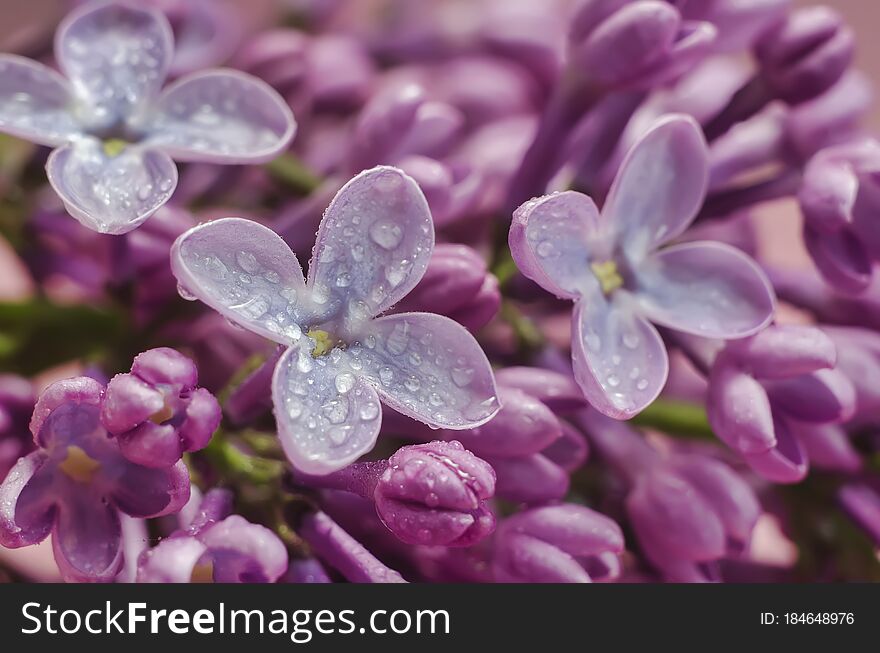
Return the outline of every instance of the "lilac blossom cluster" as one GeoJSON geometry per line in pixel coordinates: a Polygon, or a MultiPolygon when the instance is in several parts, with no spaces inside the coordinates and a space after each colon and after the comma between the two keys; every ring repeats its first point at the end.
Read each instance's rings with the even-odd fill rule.
{"type": "Polygon", "coordinates": [[[50,43],[32,35],[28,54],[0,54],[0,191],[0,334],[0,569],[22,579],[58,576],[69,582],[535,582],[693,582],[880,579],[880,279],[880,144],[861,123],[872,102],[871,82],[854,67],[855,33],[830,6],[793,7],[789,0],[357,0],[279,2],[264,13],[238,2],[72,0],[50,43]],[[767,241],[766,223],[795,210],[802,243],[767,241]],[[803,245],[804,262],[783,268],[773,253],[803,245]],[[35,550],[47,575],[34,577],[21,555],[35,550]]]}

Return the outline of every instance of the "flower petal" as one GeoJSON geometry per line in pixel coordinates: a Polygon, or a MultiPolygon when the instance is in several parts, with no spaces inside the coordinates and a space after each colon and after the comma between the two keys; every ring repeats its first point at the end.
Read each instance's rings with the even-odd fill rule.
{"type": "Polygon", "coordinates": [[[508,240],[512,256],[521,272],[550,292],[561,298],[573,298],[582,294],[590,294],[590,289],[598,283],[590,270],[591,249],[602,244],[603,239],[599,214],[591,198],[583,194],[572,191],[566,191],[531,200],[518,208],[514,213],[508,240]]]}
{"type": "Polygon", "coordinates": [[[178,237],[171,249],[171,266],[183,292],[201,300],[229,319],[267,338],[283,344],[296,343],[301,337],[300,326],[312,317],[311,303],[307,296],[302,270],[296,257],[282,238],[269,229],[255,222],[239,218],[224,218],[197,226],[178,237]]]}
{"type": "Polygon", "coordinates": [[[403,313],[380,318],[367,323],[358,340],[361,345],[357,352],[364,365],[361,372],[377,390],[384,403],[399,412],[428,425],[456,430],[474,428],[490,420],[500,409],[494,377],[488,360],[474,337],[458,323],[446,317],[428,313],[403,313]]]}
{"type": "Polygon", "coordinates": [[[147,141],[165,151],[177,160],[231,163],[255,163],[269,160],[285,149],[292,139],[296,129],[296,122],[290,109],[278,93],[263,81],[239,71],[222,69],[194,74],[181,79],[168,87],[160,96],[147,141]]]}
{"type": "Polygon", "coordinates": [[[770,283],[754,261],[738,250],[725,244],[713,242],[682,243],[648,256],[636,273],[639,287],[636,293],[642,313],[653,322],[677,330],[703,337],[727,339],[740,338],[759,331],[769,323],[775,309],[775,296],[770,283]]]}
{"type": "Polygon", "coordinates": [[[46,164],[48,180],[70,214],[85,226],[95,231],[117,235],[126,233],[136,228],[169,200],[177,183],[177,169],[169,157],[160,151],[128,148],[116,156],[108,156],[97,139],[85,138],[53,151],[46,164]]]}
{"type": "Polygon", "coordinates": [[[232,515],[200,532],[198,537],[208,547],[213,559],[214,582],[274,582],[287,571],[288,557],[286,548],[276,534],[264,526],[251,523],[237,515],[232,515]]]}
{"type": "Polygon", "coordinates": [[[51,493],[52,471],[46,470],[41,473],[47,455],[41,451],[36,451],[19,459],[9,472],[0,486],[0,545],[9,548],[14,548],[35,544],[45,539],[51,530],[55,519],[54,501],[51,493]]]}
{"type": "Polygon", "coordinates": [[[324,475],[346,466],[373,448],[381,425],[381,408],[377,394],[370,384],[360,377],[358,368],[361,364],[352,350],[335,349],[325,356],[313,357],[311,352],[316,343],[310,338],[304,338],[283,354],[277,363],[272,384],[272,394],[281,443],[289,459],[296,469],[308,474],[324,475]]]}
{"type": "Polygon", "coordinates": [[[708,151],[701,129],[691,117],[676,115],[661,119],[633,146],[624,159],[610,190],[602,212],[603,217],[615,231],[617,239],[632,260],[639,260],[651,249],[678,236],[692,222],[704,199],[708,181],[708,151]]]}
{"type": "Polygon", "coordinates": [[[668,357],[663,341],[653,326],[634,312],[628,297],[616,298],[610,303],[598,295],[591,301],[584,299],[577,302],[573,314],[572,345],[572,359],[575,378],[590,403],[603,414],[616,419],[628,419],[642,410],[656,398],[665,384],[668,373],[668,357]]]}
{"type": "Polygon", "coordinates": [[[328,317],[348,308],[351,303],[366,303],[366,317],[377,315],[387,310],[408,294],[423,276],[434,246],[434,230],[430,211],[424,195],[414,180],[396,168],[381,166],[361,173],[348,182],[337,194],[328,208],[320,225],[309,274],[309,283],[317,301],[324,300],[328,317]]]}
{"type": "Polygon", "coordinates": [[[190,486],[187,469],[184,462],[180,461],[173,465],[162,469],[149,468],[122,460],[118,468],[115,486],[112,491],[112,499],[120,510],[133,517],[149,517],[176,512],[185,504],[189,497],[190,486]]]}
{"type": "Polygon", "coordinates": [[[4,54],[0,56],[0,131],[47,146],[61,146],[82,131],[72,112],[73,96],[68,82],[55,71],[38,62],[14,55],[4,54]]]}
{"type": "Polygon", "coordinates": [[[58,518],[53,537],[53,548],[56,560],[65,580],[83,582],[110,581],[119,571],[123,565],[120,517],[115,506],[105,503],[95,493],[87,492],[70,492],[58,506],[58,518]]]}
{"type": "Polygon", "coordinates": [[[194,537],[170,537],[162,541],[155,547],[142,554],[138,563],[137,581],[141,583],[187,583],[191,581],[193,571],[202,556],[208,548],[194,537]]]}
{"type": "Polygon", "coordinates": [[[75,91],[90,106],[82,108],[83,118],[94,123],[91,127],[112,127],[133,116],[158,94],[164,82],[173,52],[173,37],[170,25],[160,12],[147,8],[139,8],[126,3],[102,3],[97,6],[89,5],[69,14],[56,33],[55,47],[56,57],[63,72],[72,81],[75,91]]]}

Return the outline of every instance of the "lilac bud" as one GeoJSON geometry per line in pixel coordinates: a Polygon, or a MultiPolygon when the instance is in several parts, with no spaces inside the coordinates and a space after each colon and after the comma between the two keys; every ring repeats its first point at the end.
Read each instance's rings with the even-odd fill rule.
{"type": "Polygon", "coordinates": [[[498,394],[502,407],[494,418],[482,426],[468,430],[455,432],[455,436],[461,440],[464,445],[479,455],[487,457],[516,457],[528,455],[538,452],[550,445],[562,436],[561,422],[546,405],[526,392],[501,385],[498,389],[498,394]]]}
{"type": "Polygon", "coordinates": [[[28,425],[36,399],[32,384],[24,378],[9,374],[0,374],[0,477],[4,477],[20,457],[28,453],[34,447],[28,425]]]}
{"type": "Polygon", "coordinates": [[[853,385],[844,373],[838,370],[830,370],[826,369],[789,379],[767,382],[765,386],[771,402],[775,408],[783,410],[790,416],[796,419],[814,423],[842,422],[848,420],[855,411],[856,397],[853,385]]]}
{"type": "Polygon", "coordinates": [[[495,538],[495,551],[492,562],[495,579],[500,582],[554,582],[581,583],[613,577],[618,569],[617,557],[624,549],[623,535],[618,525],[608,517],[582,506],[566,504],[530,509],[502,521],[495,538]]]}
{"type": "Polygon", "coordinates": [[[834,366],[837,358],[837,352],[833,341],[822,331],[810,326],[792,325],[775,325],[747,338],[731,342],[726,350],[736,358],[739,365],[753,376],[760,379],[781,379],[805,374],[834,366]]]}
{"type": "Polygon", "coordinates": [[[717,359],[711,370],[707,406],[708,417],[714,431],[731,448],[744,453],[757,453],[765,451],[774,445],[775,439],[773,420],[769,399],[764,388],[755,378],[728,362],[728,358],[722,353],[717,359]]]}
{"type": "Polygon", "coordinates": [[[487,463],[472,454],[456,441],[448,442],[436,441],[428,444],[403,447],[388,460],[388,467],[379,479],[374,494],[378,514],[389,529],[403,541],[412,544],[428,544],[452,546],[468,546],[482,539],[494,530],[494,515],[483,502],[493,496],[495,487],[495,473],[487,463]]]}
{"type": "Polygon", "coordinates": [[[584,464],[589,456],[589,447],[587,441],[581,432],[566,422],[560,421],[562,429],[562,436],[544,449],[541,453],[545,457],[570,474],[584,464]]]}
{"type": "Polygon", "coordinates": [[[798,427],[798,437],[812,465],[823,470],[851,473],[859,471],[863,465],[860,455],[853,445],[848,434],[841,426],[834,424],[818,424],[800,423],[798,427]]]}
{"type": "Polygon", "coordinates": [[[290,583],[313,584],[320,584],[332,582],[327,573],[319,561],[313,558],[299,558],[290,561],[287,572],[284,577],[284,582],[290,583]]]}
{"type": "Polygon", "coordinates": [[[729,52],[748,48],[765,30],[783,17],[791,4],[791,0],[753,0],[744,2],[740,0],[693,0],[678,3],[683,6],[682,15],[684,19],[707,21],[716,26],[719,32],[713,47],[717,51],[729,52]]]}
{"type": "MultiPolygon", "coordinates": [[[[704,22],[684,23],[677,9],[668,3],[651,0],[640,0],[622,6],[601,21],[586,20],[584,12],[575,21],[575,26],[571,32],[572,60],[577,66],[582,67],[586,76],[602,87],[641,86],[664,81],[681,74],[707,53],[715,37],[716,31],[712,25],[704,22]]],[[[616,3],[587,3],[588,7],[595,4],[611,5],[616,3]]]]}
{"type": "Polygon", "coordinates": [[[580,409],[587,405],[582,392],[571,376],[540,368],[521,366],[504,367],[496,373],[496,382],[500,385],[521,390],[536,398],[554,411],[562,412],[580,409]]]}
{"type": "Polygon", "coordinates": [[[298,94],[303,95],[303,86],[307,73],[307,54],[310,43],[310,37],[301,31],[293,29],[276,29],[262,32],[245,44],[236,56],[236,63],[239,68],[261,78],[272,86],[291,104],[301,105],[301,102],[291,101],[298,94]]]}
{"type": "Polygon", "coordinates": [[[350,111],[360,107],[367,98],[376,73],[374,64],[363,43],[354,37],[338,34],[328,34],[314,37],[307,52],[307,63],[306,80],[315,110],[350,111]]]}
{"type": "Polygon", "coordinates": [[[776,440],[773,447],[763,452],[752,454],[744,454],[744,458],[751,468],[765,478],[776,483],[796,483],[800,481],[806,476],[808,469],[808,459],[805,451],[799,440],[792,431],[793,425],[782,418],[776,418],[773,427],[776,440]]]}
{"type": "Polygon", "coordinates": [[[872,539],[880,547],[880,485],[875,477],[860,481],[856,481],[846,484],[838,490],[838,499],[843,509],[872,539]]]}
{"type": "Polygon", "coordinates": [[[460,317],[466,321],[466,326],[474,330],[484,325],[496,314],[500,299],[496,279],[487,269],[484,259],[472,248],[459,244],[438,244],[435,248],[423,277],[411,292],[395,308],[396,312],[429,311],[455,318],[460,317]]]}
{"type": "Polygon", "coordinates": [[[509,501],[534,505],[562,499],[568,492],[570,480],[566,470],[541,453],[536,453],[531,455],[516,457],[493,457],[490,461],[497,475],[496,488],[496,495],[509,501]]]}
{"type": "Polygon", "coordinates": [[[835,343],[838,353],[838,368],[852,384],[855,390],[856,421],[871,420],[880,412],[880,336],[874,330],[846,327],[823,327],[823,331],[831,337],[835,343]]]}
{"type": "Polygon", "coordinates": [[[854,34],[833,9],[822,6],[801,9],[791,13],[786,20],[765,33],[756,47],[756,54],[763,67],[763,75],[777,96],[792,104],[809,100],[823,93],[837,82],[852,62],[854,51],[854,34]]]}
{"type": "Polygon", "coordinates": [[[209,391],[196,387],[197,371],[194,362],[171,348],[158,348],[139,354],[133,362],[131,372],[117,375],[108,384],[101,410],[101,420],[106,429],[117,437],[122,454],[133,462],[150,467],[162,467],[174,464],[184,452],[198,450],[205,447],[219,424],[221,416],[219,404],[209,391]]]}
{"type": "Polygon", "coordinates": [[[357,120],[352,138],[350,167],[357,170],[364,169],[381,162],[390,160],[404,142],[415,123],[417,113],[425,100],[425,91],[420,85],[413,83],[397,83],[377,92],[361,112],[357,120]]]}

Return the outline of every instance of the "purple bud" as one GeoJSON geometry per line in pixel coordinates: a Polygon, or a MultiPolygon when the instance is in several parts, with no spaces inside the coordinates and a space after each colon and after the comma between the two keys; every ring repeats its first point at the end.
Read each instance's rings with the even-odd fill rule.
{"type": "Polygon", "coordinates": [[[565,469],[540,452],[529,455],[517,457],[493,457],[490,461],[496,473],[496,495],[510,501],[532,505],[539,504],[561,499],[568,493],[570,479],[565,469]]]}
{"type": "Polygon", "coordinates": [[[810,326],[792,325],[773,325],[748,338],[731,342],[727,349],[728,355],[733,355],[741,367],[758,379],[782,379],[809,373],[817,370],[834,367],[837,359],[837,354],[835,346],[831,339],[820,330],[810,326]]]}
{"type": "Polygon", "coordinates": [[[723,352],[716,360],[710,375],[707,408],[708,417],[714,431],[728,446],[743,453],[759,453],[772,447],[776,441],[770,402],[764,387],[753,377],[729,362],[723,352]]]}
{"type": "Polygon", "coordinates": [[[603,87],[615,87],[650,84],[669,79],[682,73],[707,53],[717,32],[711,24],[702,22],[683,23],[678,10],[668,3],[651,0],[640,0],[622,6],[599,22],[585,19],[582,13],[570,35],[572,39],[572,61],[582,68],[587,77],[603,87]]]}
{"type": "Polygon", "coordinates": [[[465,431],[456,431],[455,435],[470,449],[479,455],[487,457],[516,457],[528,455],[538,452],[549,446],[562,436],[560,421],[546,405],[534,397],[520,390],[502,386],[497,389],[502,407],[496,416],[487,423],[479,427],[465,431]]]}
{"type": "Polygon", "coordinates": [[[823,6],[800,9],[790,14],[786,20],[765,33],[756,47],[756,54],[763,67],[763,75],[778,96],[793,105],[814,98],[833,86],[842,76],[852,61],[854,50],[854,34],[833,9],[823,6]]]}
{"type": "Polygon", "coordinates": [[[748,48],[766,29],[783,17],[791,4],[791,0],[752,0],[744,2],[740,0],[692,0],[677,3],[682,6],[682,15],[685,19],[707,21],[717,26],[718,34],[713,49],[726,52],[748,48]]]}
{"type": "Polygon", "coordinates": [[[860,454],[853,445],[849,436],[841,426],[834,424],[818,424],[800,423],[798,427],[798,437],[812,465],[823,470],[851,473],[859,471],[863,465],[860,454]]]}
{"type": "Polygon", "coordinates": [[[613,577],[619,568],[615,563],[624,546],[623,535],[618,525],[608,517],[582,506],[564,504],[531,509],[510,517],[502,522],[495,537],[495,552],[492,563],[496,580],[500,582],[587,582],[613,577]]]}
{"type": "Polygon", "coordinates": [[[139,354],[135,359],[130,373],[120,374],[113,378],[108,385],[101,411],[102,424],[118,439],[122,454],[133,462],[150,467],[163,467],[174,464],[185,452],[198,450],[206,446],[221,419],[220,407],[213,395],[205,389],[195,387],[197,382],[197,369],[192,361],[173,349],[159,348],[139,354]]]}
{"type": "Polygon", "coordinates": [[[406,543],[454,546],[468,546],[482,539],[494,530],[494,515],[483,502],[493,496],[495,487],[495,474],[489,464],[473,455],[457,442],[436,441],[428,444],[403,447],[388,460],[388,467],[379,479],[374,494],[378,514],[389,529],[406,543]]]}
{"type": "Polygon", "coordinates": [[[857,421],[873,420],[880,410],[880,336],[874,330],[848,327],[823,327],[824,331],[834,340],[838,353],[838,368],[855,387],[856,399],[857,421]]]}
{"type": "Polygon", "coordinates": [[[498,385],[521,390],[531,395],[555,411],[562,412],[581,409],[587,405],[582,392],[579,387],[570,376],[544,369],[522,366],[504,367],[496,373],[496,381],[498,385]]]}
{"type": "Polygon", "coordinates": [[[319,561],[313,558],[299,558],[290,561],[287,572],[284,577],[284,582],[291,583],[314,584],[320,584],[332,582],[327,573],[319,561]]]}
{"type": "Polygon", "coordinates": [[[838,492],[838,499],[843,509],[873,540],[880,547],[880,485],[875,478],[870,478],[863,481],[857,481],[849,483],[840,488],[838,492]]]}
{"type": "Polygon", "coordinates": [[[413,83],[398,83],[381,90],[373,96],[361,112],[357,120],[352,138],[350,167],[358,171],[390,159],[404,142],[414,125],[417,113],[425,100],[425,91],[420,85],[413,83]]]}
{"type": "Polygon", "coordinates": [[[36,399],[32,384],[24,378],[9,374],[0,374],[0,477],[4,477],[19,458],[29,452],[33,447],[33,440],[28,428],[29,421],[36,399]]]}
{"type": "Polygon", "coordinates": [[[585,463],[589,456],[589,449],[588,442],[580,431],[566,422],[560,421],[562,429],[562,436],[543,450],[542,455],[570,474],[585,463]]]}
{"type": "Polygon", "coordinates": [[[782,410],[795,419],[815,423],[842,422],[847,420],[853,415],[856,405],[855,389],[845,374],[838,370],[819,370],[819,371],[789,379],[767,382],[766,387],[769,398],[775,409],[782,410]]]}
{"type": "Polygon", "coordinates": [[[626,502],[627,511],[633,528],[646,555],[655,563],[668,557],[696,561],[708,561],[717,559],[725,555],[727,538],[723,522],[712,506],[693,485],[678,474],[659,468],[638,479],[626,502]]]}
{"type": "Polygon", "coordinates": [[[465,325],[472,329],[481,327],[493,317],[500,302],[496,279],[487,269],[484,259],[474,250],[466,245],[456,244],[439,244],[435,248],[423,277],[415,287],[395,308],[395,312],[428,311],[452,317],[460,315],[469,323],[465,325]],[[479,320],[473,319],[472,313],[479,313],[479,320]]]}
{"type": "Polygon", "coordinates": [[[793,432],[792,425],[783,419],[777,417],[774,421],[774,430],[776,441],[773,447],[764,452],[744,455],[746,462],[759,474],[772,482],[785,484],[799,482],[806,476],[808,469],[808,460],[805,452],[800,442],[793,432]]]}
{"type": "Polygon", "coordinates": [[[350,36],[338,34],[329,34],[314,37],[307,52],[307,63],[306,80],[315,110],[348,111],[358,108],[367,98],[376,73],[374,64],[364,45],[358,40],[350,36]]]}

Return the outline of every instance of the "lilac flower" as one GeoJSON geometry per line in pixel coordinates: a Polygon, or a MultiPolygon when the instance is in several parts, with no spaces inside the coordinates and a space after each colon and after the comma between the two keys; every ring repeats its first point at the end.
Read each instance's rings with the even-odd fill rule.
{"type": "Polygon", "coordinates": [[[123,565],[120,512],[135,517],[149,517],[176,512],[187,502],[190,488],[188,472],[182,461],[166,468],[148,468],[128,461],[121,454],[117,444],[102,427],[99,420],[103,386],[92,378],[80,377],[54,383],[42,393],[36,405],[30,427],[38,449],[17,462],[0,487],[0,545],[14,548],[42,542],[51,532],[56,561],[67,581],[111,581],[123,565]]]}
{"type": "Polygon", "coordinates": [[[699,2],[680,2],[683,19],[709,21],[719,30],[713,45],[714,51],[729,52],[748,48],[770,27],[782,19],[791,4],[791,0],[755,0],[743,2],[739,0],[703,0],[699,2]]]}
{"type": "Polygon", "coordinates": [[[798,326],[773,326],[752,337],[729,343],[717,356],[710,373],[707,405],[708,417],[715,433],[729,446],[741,454],[748,464],[760,474],[778,483],[795,483],[805,477],[808,467],[808,458],[798,434],[807,432],[815,448],[821,443],[816,440],[836,437],[833,431],[815,429],[811,426],[844,422],[851,417],[855,408],[856,395],[852,384],[846,376],[834,368],[837,353],[833,342],[817,328],[798,326]]]}
{"type": "Polygon", "coordinates": [[[375,318],[407,295],[423,276],[434,246],[433,227],[426,201],[414,181],[395,168],[381,167],[361,173],[342,188],[329,206],[320,227],[307,282],[295,256],[278,236],[260,224],[237,218],[222,219],[196,227],[179,238],[172,249],[172,267],[185,295],[196,297],[244,327],[287,347],[275,368],[272,393],[280,439],[288,458],[300,472],[323,475],[345,466],[373,448],[381,423],[379,398],[395,410],[432,426],[455,429],[473,428],[491,419],[499,409],[491,367],[475,339],[459,323],[430,313],[407,313],[375,318]]]}
{"type": "Polygon", "coordinates": [[[32,384],[27,380],[21,377],[9,374],[0,374],[0,476],[4,477],[20,457],[30,452],[33,446],[28,429],[28,422],[35,403],[34,390],[32,384]]]}
{"type": "Polygon", "coordinates": [[[108,384],[101,408],[101,422],[108,431],[116,437],[121,454],[132,462],[149,467],[167,467],[177,462],[185,452],[199,450],[206,446],[221,420],[220,407],[213,395],[203,388],[197,388],[197,369],[192,361],[173,349],[159,348],[140,353],[134,360],[130,373],[116,375],[108,384]]]}
{"type": "Polygon", "coordinates": [[[876,216],[880,192],[877,175],[877,167],[880,162],[880,144],[871,138],[826,149],[812,158],[806,168],[802,186],[798,196],[804,219],[804,241],[818,269],[831,285],[844,293],[857,293],[866,290],[873,276],[873,264],[880,260],[880,239],[876,225],[876,216]]]}
{"type": "Polygon", "coordinates": [[[624,549],[624,540],[620,527],[611,519],[584,506],[566,504],[529,509],[506,519],[500,525],[495,537],[492,567],[497,582],[580,583],[612,579],[620,573],[619,555],[624,549]]]}
{"type": "Polygon", "coordinates": [[[880,481],[875,476],[863,479],[858,479],[847,483],[838,489],[838,501],[843,509],[869,536],[876,543],[880,546],[880,481]]]}
{"type": "Polygon", "coordinates": [[[172,160],[228,163],[267,161],[285,148],[295,132],[295,120],[283,100],[262,81],[232,70],[208,71],[188,76],[160,91],[173,55],[171,28],[161,13],[124,3],[93,3],[69,14],[56,33],[56,57],[66,78],[40,63],[12,55],[0,55],[0,130],[55,149],[46,163],[48,179],[72,216],[88,227],[102,233],[121,234],[136,228],[171,197],[177,182],[177,171],[172,160]]]}
{"type": "Polygon", "coordinates": [[[273,583],[288,570],[288,552],[277,535],[264,526],[251,523],[239,516],[231,514],[231,494],[225,490],[212,490],[206,494],[192,523],[184,529],[177,531],[154,547],[141,555],[138,566],[137,581],[148,583],[168,582],[273,583]]]}
{"type": "Polygon", "coordinates": [[[469,452],[457,441],[434,441],[426,444],[402,447],[386,461],[355,463],[329,475],[314,477],[298,474],[297,481],[313,487],[344,490],[355,493],[374,502],[379,516],[388,529],[401,540],[410,544],[452,546],[457,547],[470,546],[486,537],[494,530],[495,519],[485,502],[494,495],[495,474],[489,464],[469,452]]]}
{"type": "Polygon", "coordinates": [[[771,320],[775,302],[771,286],[754,262],[736,249],[719,243],[691,242],[656,250],[685,231],[704,198],[707,175],[706,145],[694,120],[680,116],[663,119],[634,146],[621,166],[601,215],[588,196],[573,192],[558,193],[527,202],[516,211],[509,239],[511,251],[521,272],[555,295],[575,301],[572,334],[572,354],[575,376],[587,399],[603,413],[619,419],[631,417],[653,401],[662,389],[668,372],[668,356],[658,332],[649,322],[704,337],[737,338],[757,332],[771,320]]]}

